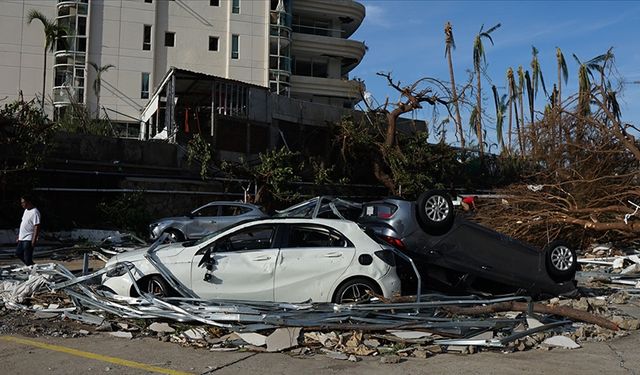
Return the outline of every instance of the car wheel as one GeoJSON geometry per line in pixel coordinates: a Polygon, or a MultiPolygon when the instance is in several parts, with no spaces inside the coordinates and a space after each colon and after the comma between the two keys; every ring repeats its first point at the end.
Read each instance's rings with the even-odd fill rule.
{"type": "Polygon", "coordinates": [[[162,298],[166,297],[170,297],[172,294],[172,290],[165,280],[160,276],[152,276],[147,279],[142,286],[141,291],[144,293],[150,294],[156,297],[162,298]]]}
{"type": "Polygon", "coordinates": [[[181,242],[185,241],[184,235],[180,232],[179,231],[174,229],[169,229],[171,230],[167,230],[164,232],[168,234],[167,238],[164,242],[171,243],[181,242]]]}
{"type": "Polygon", "coordinates": [[[577,257],[576,253],[566,242],[558,240],[550,243],[545,247],[545,252],[546,266],[549,274],[555,281],[567,281],[573,279],[577,268],[577,257]]]}
{"type": "Polygon", "coordinates": [[[430,190],[420,195],[417,201],[417,214],[419,222],[425,231],[430,232],[445,232],[451,228],[455,216],[453,204],[450,197],[445,191],[437,190],[430,190]]]}
{"type": "Polygon", "coordinates": [[[347,281],[340,286],[335,293],[333,300],[334,303],[345,304],[366,302],[370,300],[372,294],[382,294],[377,284],[376,283],[364,278],[356,278],[347,281]]]}

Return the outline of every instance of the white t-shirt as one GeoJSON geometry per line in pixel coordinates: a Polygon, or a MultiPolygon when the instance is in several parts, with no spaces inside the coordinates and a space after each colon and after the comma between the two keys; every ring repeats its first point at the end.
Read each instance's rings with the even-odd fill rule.
{"type": "Polygon", "coordinates": [[[35,229],[35,225],[40,225],[40,213],[36,207],[31,209],[25,209],[20,226],[18,240],[21,241],[32,241],[35,229]]]}

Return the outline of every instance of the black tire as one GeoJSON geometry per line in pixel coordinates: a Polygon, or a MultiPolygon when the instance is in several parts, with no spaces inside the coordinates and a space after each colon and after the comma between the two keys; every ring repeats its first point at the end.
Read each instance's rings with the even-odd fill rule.
{"type": "Polygon", "coordinates": [[[346,281],[337,289],[332,300],[334,303],[345,304],[362,303],[370,300],[371,296],[367,291],[380,295],[381,291],[378,285],[374,282],[365,278],[354,278],[346,281]]]}
{"type": "Polygon", "coordinates": [[[168,229],[163,232],[168,234],[167,239],[166,237],[165,243],[171,243],[184,242],[185,238],[183,234],[179,231],[175,229],[168,229]]]}
{"type": "Polygon", "coordinates": [[[154,275],[144,280],[140,288],[142,293],[151,294],[155,297],[161,298],[170,297],[174,295],[173,290],[168,284],[165,279],[158,275],[154,275]]]}
{"type": "Polygon", "coordinates": [[[557,240],[548,244],[544,249],[545,255],[545,260],[547,271],[551,278],[558,282],[568,281],[574,278],[577,268],[577,256],[575,250],[568,245],[565,241],[557,240]]]}
{"type": "Polygon", "coordinates": [[[438,234],[446,232],[452,227],[455,215],[454,207],[448,192],[441,190],[430,190],[420,195],[416,203],[418,222],[426,232],[438,234]]]}

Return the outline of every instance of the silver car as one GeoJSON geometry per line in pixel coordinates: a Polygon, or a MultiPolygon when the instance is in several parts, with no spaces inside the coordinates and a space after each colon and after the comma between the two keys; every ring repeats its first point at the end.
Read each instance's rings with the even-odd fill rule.
{"type": "Polygon", "coordinates": [[[231,225],[245,220],[266,217],[267,215],[258,206],[246,203],[230,201],[216,201],[207,204],[194,210],[185,216],[164,218],[154,222],[149,225],[150,237],[153,241],[164,233],[168,233],[170,241],[177,242],[204,237],[206,234],[223,229],[231,225]]]}

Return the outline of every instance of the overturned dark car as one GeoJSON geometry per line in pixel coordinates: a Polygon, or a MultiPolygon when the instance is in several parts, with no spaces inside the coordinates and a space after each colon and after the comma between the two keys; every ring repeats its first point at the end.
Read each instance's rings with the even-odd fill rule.
{"type": "MultiPolygon", "coordinates": [[[[394,246],[413,259],[423,280],[423,287],[450,292],[520,293],[538,297],[553,295],[572,295],[576,293],[575,275],[577,266],[576,253],[569,245],[561,241],[550,242],[543,250],[529,245],[471,221],[460,215],[455,215],[453,204],[447,192],[435,190],[422,194],[416,202],[395,198],[390,198],[362,204],[362,213],[358,221],[369,233],[394,246]]],[[[402,280],[403,294],[411,294],[416,292],[415,274],[409,265],[404,266],[399,261],[398,272],[402,280]]]]}

